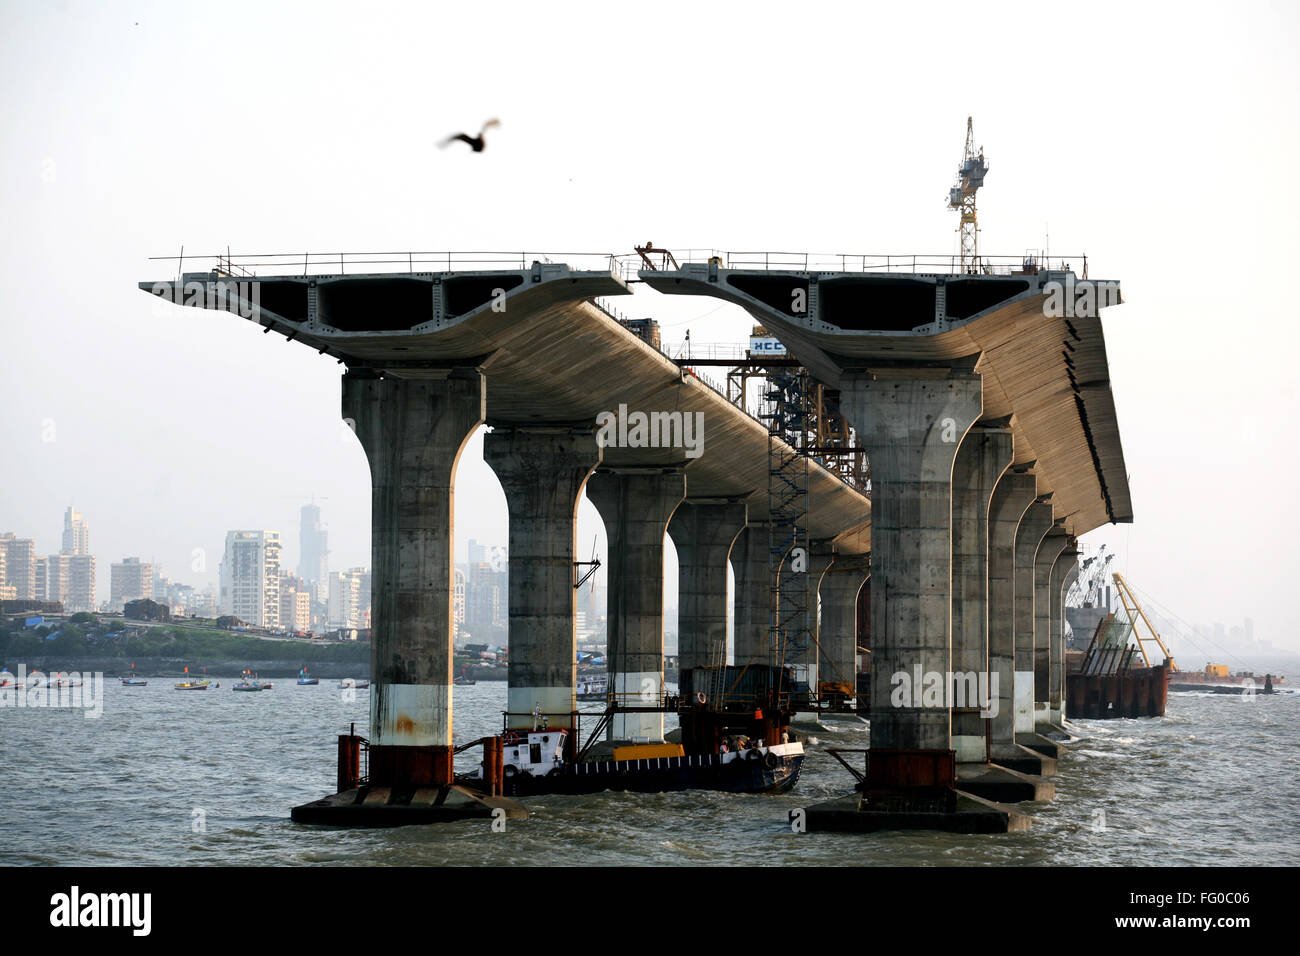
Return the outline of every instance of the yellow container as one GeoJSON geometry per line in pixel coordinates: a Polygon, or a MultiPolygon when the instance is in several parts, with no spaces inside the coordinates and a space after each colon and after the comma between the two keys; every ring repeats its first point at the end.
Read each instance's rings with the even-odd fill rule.
{"type": "Polygon", "coordinates": [[[1210,677],[1225,677],[1229,676],[1229,667],[1226,665],[1212,664],[1207,664],[1205,668],[1206,675],[1210,677]]]}
{"type": "Polygon", "coordinates": [[[632,745],[614,748],[614,760],[619,761],[668,757],[677,757],[684,756],[684,749],[680,744],[652,744],[632,745]]]}

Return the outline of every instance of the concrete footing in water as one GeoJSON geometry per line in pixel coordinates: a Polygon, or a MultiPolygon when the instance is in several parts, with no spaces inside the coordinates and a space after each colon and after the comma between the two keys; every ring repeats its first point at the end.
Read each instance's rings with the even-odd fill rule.
{"type": "Polygon", "coordinates": [[[460,785],[407,788],[394,788],[364,785],[292,809],[291,818],[295,823],[364,828],[378,828],[448,822],[470,819],[520,819],[528,817],[528,811],[514,800],[499,796],[490,796],[460,785]]]}
{"type": "Polygon", "coordinates": [[[1038,733],[1018,732],[1015,736],[1015,743],[1045,756],[1057,760],[1066,752],[1067,748],[1057,741],[1038,733]]]}
{"type": "Polygon", "coordinates": [[[1062,744],[1066,744],[1078,738],[1058,724],[1054,723],[1041,723],[1036,725],[1035,732],[1039,735],[1062,744]]]}
{"type": "Polygon", "coordinates": [[[962,792],[1000,803],[1010,803],[1053,800],[1055,796],[1055,784],[1043,776],[1020,772],[992,763],[958,763],[957,768],[957,786],[962,792]]]}
{"type": "Polygon", "coordinates": [[[992,762],[1008,769],[1034,776],[1054,776],[1057,771],[1057,759],[1019,744],[1013,744],[1002,747],[995,746],[992,750],[992,762]]]}
{"type": "Polygon", "coordinates": [[[873,832],[893,830],[932,830],[961,833],[1004,833],[1029,829],[1031,818],[1004,805],[959,791],[950,791],[945,795],[926,800],[910,794],[888,795],[853,794],[806,808],[804,817],[808,832],[873,832]]]}

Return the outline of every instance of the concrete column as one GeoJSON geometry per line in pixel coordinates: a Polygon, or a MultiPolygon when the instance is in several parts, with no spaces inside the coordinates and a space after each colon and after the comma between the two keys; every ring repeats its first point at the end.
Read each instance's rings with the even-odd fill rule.
{"type": "Polygon", "coordinates": [[[1051,608],[1051,616],[1049,628],[1049,721],[1054,727],[1060,728],[1064,717],[1065,678],[1064,598],[1066,592],[1078,574],[1078,555],[1077,544],[1072,538],[1068,547],[1061,553],[1053,567],[1049,585],[1051,608]]]}
{"type": "Polygon", "coordinates": [[[769,569],[769,525],[765,522],[748,524],[735,542],[731,554],[731,561],[735,579],[734,614],[734,630],[732,663],[742,665],[759,660],[766,660],[770,620],[771,580],[769,569]]]}
{"type": "Polygon", "coordinates": [[[484,457],[501,483],[509,508],[509,587],[508,610],[509,644],[507,723],[510,728],[532,728],[534,711],[539,707],[551,727],[572,727],[576,704],[575,592],[576,516],[581,489],[603,454],[592,431],[561,426],[511,426],[496,428],[484,438],[484,457]]]}
{"type": "Polygon", "coordinates": [[[1015,541],[1014,615],[1015,623],[1015,678],[1014,682],[1015,734],[1032,733],[1034,729],[1034,567],[1039,545],[1052,526],[1052,505],[1045,501],[1034,501],[1026,510],[1020,522],[1015,541]]]}
{"type": "Polygon", "coordinates": [[[1053,567],[1060,555],[1070,543],[1070,536],[1060,527],[1055,525],[1042,540],[1035,558],[1034,574],[1034,721],[1036,730],[1043,732],[1050,730],[1049,707],[1050,685],[1050,631],[1052,604],[1050,583],[1053,567]]]}
{"type": "MultiPolygon", "coordinates": [[[[588,483],[587,495],[603,516],[608,542],[608,652],[609,686],[619,702],[629,706],[655,706],[663,695],[663,565],[664,539],[670,519],[686,495],[685,470],[656,468],[640,470],[598,470],[588,483]]],[[[609,728],[609,740],[663,740],[663,712],[616,714],[609,728]]]]}
{"type": "MultiPolygon", "coordinates": [[[[946,706],[922,706],[929,701],[920,686],[895,697],[896,673],[914,683],[918,674],[924,683],[950,670],[951,480],[957,445],[982,412],[980,377],[970,371],[941,368],[882,368],[863,375],[847,374],[842,378],[842,404],[867,452],[872,478],[872,594],[871,749],[950,751],[950,709],[946,706]]],[[[873,757],[872,776],[886,786],[902,783],[903,761],[880,761],[873,757]]],[[[940,691],[947,678],[940,676],[940,691]]]]}
{"type": "Polygon", "coordinates": [[[996,676],[998,702],[991,724],[993,756],[1028,758],[1028,753],[1015,745],[1015,683],[1016,661],[1015,628],[1015,548],[1017,533],[1027,509],[1034,503],[1036,496],[1036,477],[1028,472],[1006,471],[998,483],[990,503],[989,520],[988,605],[989,662],[991,687],[996,676]]]}
{"type": "MultiPolygon", "coordinates": [[[[784,664],[803,665],[806,671],[810,700],[816,700],[819,696],[819,683],[824,679],[820,672],[822,654],[819,647],[821,622],[820,613],[820,583],[835,560],[835,551],[830,541],[809,541],[807,566],[809,614],[809,641],[806,653],[787,654],[784,664]]],[[[790,573],[783,565],[782,573],[790,573]]]]}
{"type": "Polygon", "coordinates": [[[678,614],[679,674],[684,685],[686,672],[698,667],[726,664],[728,601],[727,565],[733,545],[746,524],[747,506],[741,501],[695,499],[684,501],[673,514],[667,528],[677,550],[679,583],[678,614]]]}
{"type": "Polygon", "coordinates": [[[821,612],[817,635],[819,648],[818,677],[821,682],[848,684],[848,699],[856,697],[857,663],[857,608],[859,595],[870,574],[866,555],[851,555],[837,554],[834,561],[821,577],[818,589],[821,612]]]}
{"type": "Polygon", "coordinates": [[[352,370],[342,377],[342,409],[367,454],[372,482],[372,611],[370,743],[369,764],[371,783],[377,786],[419,786],[449,784],[452,780],[452,657],[454,568],[453,559],[453,491],[456,466],[467,439],[485,419],[486,378],[477,370],[455,369],[416,378],[378,377],[373,373],[352,370]]]}
{"type": "Polygon", "coordinates": [[[961,677],[954,682],[965,692],[953,698],[958,706],[953,715],[953,748],[958,762],[986,762],[988,754],[983,713],[991,715],[993,688],[989,667],[988,618],[988,534],[990,502],[996,485],[1013,460],[1012,434],[1008,428],[976,425],[966,435],[957,452],[953,468],[952,513],[952,671],[961,677]]]}

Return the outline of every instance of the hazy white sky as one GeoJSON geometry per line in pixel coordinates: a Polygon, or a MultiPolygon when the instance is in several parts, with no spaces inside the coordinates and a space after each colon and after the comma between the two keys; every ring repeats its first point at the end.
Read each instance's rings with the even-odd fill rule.
{"type": "MultiPolygon", "coordinates": [[[[979,196],[982,252],[1011,255],[1038,248],[1088,254],[1093,277],[1121,279],[1127,304],[1106,312],[1104,325],[1137,522],[1091,534],[1085,543],[1111,542],[1131,580],[1190,622],[1254,618],[1257,636],[1300,649],[1293,624],[1296,586],[1296,294],[1295,156],[1300,155],[1300,17],[1294,4],[714,4],[243,4],[9,2],[0,7],[0,85],[4,106],[0,193],[0,528],[36,538],[39,553],[57,552],[67,504],[87,515],[105,597],[109,562],[139,553],[181,581],[213,582],[226,529],[280,529],[289,567],[297,564],[297,508],[311,495],[321,496],[336,568],[370,564],[368,475],[362,449],[339,429],[339,365],[232,316],[156,304],[134,285],[175,271],[146,258],[177,253],[481,249],[629,251],[633,244],[858,253],[952,253],[956,220],[945,204],[970,113],[992,169],[979,196]],[[501,118],[484,154],[435,149],[436,139],[501,118]],[[191,572],[192,549],[207,549],[207,572],[191,572]]],[[[668,340],[741,341],[751,323],[740,310],[705,299],[668,299],[640,289],[624,311],[659,317],[668,340]]],[[[469,538],[506,541],[505,502],[476,442],[462,460],[457,502],[458,552],[469,538]]],[[[601,523],[584,502],[578,539],[584,556],[601,523]]]]}

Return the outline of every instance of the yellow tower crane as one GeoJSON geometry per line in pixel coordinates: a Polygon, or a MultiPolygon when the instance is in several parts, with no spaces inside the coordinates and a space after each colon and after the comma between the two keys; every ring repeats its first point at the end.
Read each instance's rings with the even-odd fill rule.
{"type": "Polygon", "coordinates": [[[977,154],[974,147],[972,118],[968,116],[965,146],[963,160],[957,174],[957,184],[949,190],[949,207],[960,211],[960,270],[962,274],[976,274],[979,270],[978,247],[978,229],[976,213],[976,192],[983,183],[988,167],[981,146],[977,154]]]}

